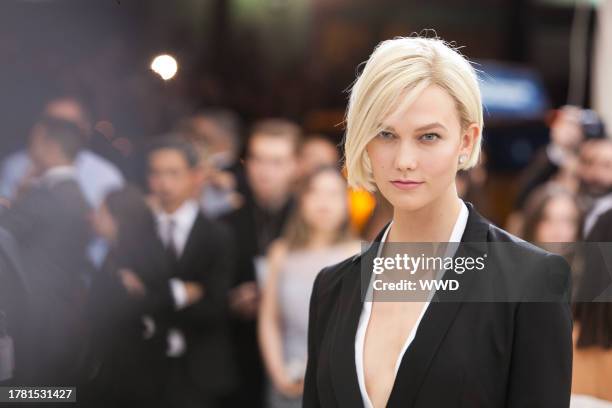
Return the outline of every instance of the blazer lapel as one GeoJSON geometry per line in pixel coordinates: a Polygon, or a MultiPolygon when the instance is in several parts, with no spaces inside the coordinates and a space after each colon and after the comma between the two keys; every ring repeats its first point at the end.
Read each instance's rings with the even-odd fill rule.
{"type": "MultiPolygon", "coordinates": [[[[460,301],[468,291],[475,273],[458,274],[447,270],[442,279],[455,279],[459,281],[459,290],[455,293],[451,294],[447,291],[434,297],[420,323],[413,341],[403,356],[388,403],[387,407],[411,407],[414,403],[429,367],[447,331],[454,319],[461,305],[460,301]]],[[[486,250],[486,241],[489,222],[477,213],[471,203],[466,202],[469,212],[467,223],[461,242],[455,257],[466,256],[477,256],[486,250]]]]}
{"type": "Polygon", "coordinates": [[[191,265],[191,259],[207,246],[202,242],[198,242],[199,237],[201,233],[200,229],[204,226],[204,221],[201,214],[198,213],[190,232],[182,254],[178,260],[178,265],[180,273],[189,272],[185,266],[191,265]]]}
{"type": "Polygon", "coordinates": [[[335,332],[333,336],[332,357],[330,362],[332,382],[339,406],[352,408],[363,406],[357,375],[355,360],[355,339],[363,305],[363,279],[369,279],[369,274],[362,273],[368,270],[361,267],[363,261],[366,265],[371,264],[383,234],[387,227],[386,226],[369,248],[351,265],[351,270],[346,272],[342,279],[338,317],[338,321],[333,325],[335,332]]]}

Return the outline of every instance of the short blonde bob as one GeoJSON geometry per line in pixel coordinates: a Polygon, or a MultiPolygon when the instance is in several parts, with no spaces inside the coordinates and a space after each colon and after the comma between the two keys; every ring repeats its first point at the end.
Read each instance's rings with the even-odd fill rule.
{"type": "Polygon", "coordinates": [[[446,90],[455,101],[463,130],[473,123],[479,126],[479,135],[468,158],[459,169],[468,169],[477,164],[480,154],[483,123],[483,114],[480,90],[476,73],[470,62],[457,51],[442,40],[435,38],[407,37],[399,37],[394,39],[381,42],[370,56],[361,74],[352,87],[346,117],[345,156],[349,186],[357,188],[364,188],[370,191],[376,191],[370,161],[366,151],[366,146],[372,138],[380,132],[383,119],[397,108],[401,97],[401,104],[408,104],[415,100],[422,91],[431,85],[436,85],[446,90]]]}

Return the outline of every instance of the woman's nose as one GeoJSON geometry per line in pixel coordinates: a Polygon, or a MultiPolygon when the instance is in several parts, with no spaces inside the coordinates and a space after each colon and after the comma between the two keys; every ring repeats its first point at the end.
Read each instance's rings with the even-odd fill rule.
{"type": "Polygon", "coordinates": [[[417,165],[416,148],[407,141],[402,141],[399,145],[395,157],[395,168],[401,171],[414,170],[417,165]]]}

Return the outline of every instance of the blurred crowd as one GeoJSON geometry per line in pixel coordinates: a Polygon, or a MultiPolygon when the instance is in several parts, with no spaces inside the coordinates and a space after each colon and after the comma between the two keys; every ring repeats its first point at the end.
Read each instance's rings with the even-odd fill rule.
{"type": "MultiPolygon", "coordinates": [[[[91,148],[92,118],[79,98],[64,95],[49,101],[19,151],[6,156],[0,169],[0,385],[78,385],[79,403],[90,407],[153,406],[190,407],[300,407],[306,363],[308,304],[314,278],[321,269],[360,252],[360,240],[371,240],[392,217],[390,205],[379,195],[347,189],[338,143],[321,134],[306,135],[297,123],[281,118],[263,119],[245,126],[235,112],[220,108],[204,109],[179,121],[170,133],[153,138],[144,155],[144,185],[129,184],[116,166],[91,148]]],[[[559,243],[612,241],[612,142],[601,123],[590,119],[592,112],[568,105],[558,110],[550,126],[550,141],[518,178],[520,190],[505,228],[520,237],[572,258],[576,283],[585,275],[601,289],[612,288],[612,277],[603,270],[589,268],[587,260],[577,261],[559,243]]],[[[574,392],[612,401],[612,389],[604,385],[612,379],[612,302],[575,302],[574,392]]],[[[486,209],[486,161],[456,176],[460,197],[486,209]]]]}

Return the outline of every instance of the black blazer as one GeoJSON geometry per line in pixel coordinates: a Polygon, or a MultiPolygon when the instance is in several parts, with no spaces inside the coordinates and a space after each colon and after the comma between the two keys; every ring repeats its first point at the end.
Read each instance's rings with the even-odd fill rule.
{"type": "Polygon", "coordinates": [[[96,375],[92,387],[96,399],[100,399],[110,405],[118,401],[144,401],[157,398],[163,389],[164,381],[168,369],[165,355],[167,346],[166,331],[159,326],[148,339],[144,337],[145,328],[142,319],[142,315],[147,315],[156,321],[174,307],[168,287],[169,270],[163,246],[153,230],[152,235],[139,237],[137,243],[124,247],[112,248],[106,258],[101,270],[95,275],[90,292],[89,301],[92,331],[92,344],[96,355],[97,365],[96,375]],[[143,297],[130,296],[121,283],[118,273],[121,268],[129,268],[142,279],[147,289],[143,297]]]}
{"type": "Polygon", "coordinates": [[[186,354],[180,358],[188,375],[202,392],[208,395],[224,394],[235,386],[235,369],[230,342],[227,296],[233,278],[234,264],[233,240],[230,231],[223,225],[207,218],[199,213],[190,232],[186,245],[177,265],[171,269],[171,275],[182,280],[202,283],[204,290],[204,295],[200,301],[172,314],[166,323],[181,330],[185,337],[187,348],[186,354]]]}
{"type": "Polygon", "coordinates": [[[27,340],[21,349],[26,350],[21,384],[75,384],[83,378],[86,368],[87,345],[83,340],[86,325],[84,276],[92,274],[92,267],[87,257],[87,246],[92,236],[87,218],[90,210],[77,182],[71,178],[51,184],[45,183],[33,187],[17,200],[11,208],[0,215],[0,226],[11,233],[18,245],[24,273],[29,282],[31,293],[28,306],[30,311],[27,340]]]}
{"type": "Polygon", "coordinates": [[[612,208],[601,214],[600,214],[585,240],[585,241],[590,242],[612,242],[612,208]]]}
{"type": "MultiPolygon", "coordinates": [[[[243,206],[223,217],[223,221],[231,228],[233,235],[237,237],[236,274],[232,283],[232,288],[246,282],[256,282],[254,259],[258,256],[264,255],[270,242],[279,237],[292,206],[291,199],[274,217],[273,225],[268,225],[268,233],[266,239],[260,239],[261,231],[258,231],[258,224],[266,223],[270,220],[257,220],[258,211],[252,193],[247,189],[243,190],[245,201],[243,206]]],[[[257,340],[256,319],[246,320],[234,314],[231,319],[231,332],[233,352],[237,360],[239,375],[239,386],[229,405],[234,406],[262,407],[262,402],[265,376],[257,340]]]]}
{"type": "MultiPolygon", "coordinates": [[[[460,290],[452,295],[439,295],[439,302],[431,302],[421,321],[413,341],[403,356],[388,403],[388,407],[540,407],[560,408],[569,406],[572,363],[572,327],[568,287],[561,288],[555,301],[545,302],[467,302],[465,296],[484,288],[502,290],[498,282],[507,281],[509,276],[519,275],[529,290],[547,283],[552,276],[568,282],[570,273],[567,263],[559,256],[550,254],[503,231],[478,214],[471,203],[467,203],[469,215],[461,243],[474,242],[472,249],[461,246],[455,256],[468,253],[472,255],[485,252],[500,258],[500,264],[484,274],[466,273],[459,275],[447,271],[443,279],[453,276],[460,281],[460,290]],[[508,242],[515,247],[510,258],[490,243],[508,242]]],[[[371,262],[383,234],[366,252],[322,270],[315,281],[310,306],[308,344],[308,363],[305,381],[304,407],[363,407],[356,373],[354,341],[362,307],[360,277],[362,262],[371,262]]]]}

